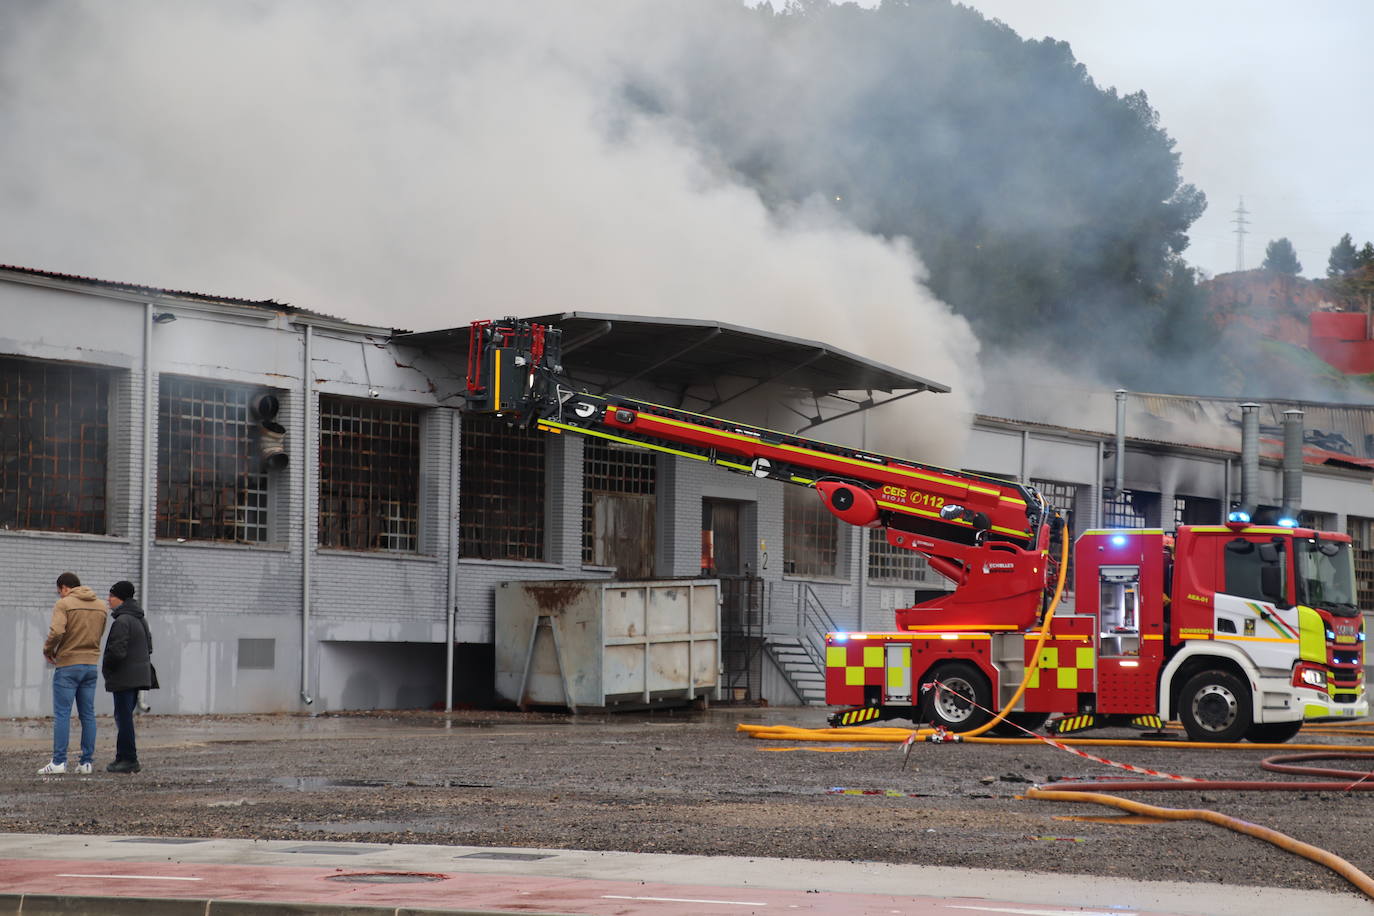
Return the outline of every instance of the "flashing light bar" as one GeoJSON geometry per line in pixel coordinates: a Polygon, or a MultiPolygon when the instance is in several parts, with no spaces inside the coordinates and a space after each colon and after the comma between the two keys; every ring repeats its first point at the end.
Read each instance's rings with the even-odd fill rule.
{"type": "Polygon", "coordinates": [[[1113,546],[1120,547],[1125,545],[1128,540],[1127,536],[1123,534],[1116,534],[1111,536],[1110,542],[1113,546]]]}
{"type": "Polygon", "coordinates": [[[1242,510],[1237,510],[1229,513],[1227,521],[1235,523],[1248,523],[1252,520],[1249,513],[1242,510]]]}

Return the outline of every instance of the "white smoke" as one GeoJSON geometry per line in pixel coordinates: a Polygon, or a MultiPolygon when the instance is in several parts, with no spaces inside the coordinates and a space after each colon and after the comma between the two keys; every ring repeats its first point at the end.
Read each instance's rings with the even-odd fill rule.
{"type": "Polygon", "coordinates": [[[822,341],[955,387],[955,395],[917,395],[873,445],[931,461],[954,461],[978,392],[977,343],[967,324],[925,290],[922,265],[909,247],[855,230],[818,199],[791,216],[770,213],[754,192],[713,167],[679,122],[638,112],[623,100],[629,74],[671,72],[657,63],[672,56],[677,25],[700,32],[721,5],[600,2],[571,4],[274,2],[189,4],[167,0],[127,0],[118,4],[62,2],[12,6],[0,18],[0,134],[0,263],[233,297],[270,298],[359,322],[421,330],[457,326],[473,318],[583,310],[713,319],[822,341]]]}

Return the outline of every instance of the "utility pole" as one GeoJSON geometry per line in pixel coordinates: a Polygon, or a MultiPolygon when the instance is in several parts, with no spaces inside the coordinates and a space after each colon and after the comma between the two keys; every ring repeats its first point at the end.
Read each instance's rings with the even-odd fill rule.
{"type": "Polygon", "coordinates": [[[1244,207],[1243,198],[1241,196],[1238,208],[1234,212],[1236,218],[1232,221],[1236,226],[1235,232],[1237,236],[1236,263],[1236,271],[1244,271],[1244,237],[1247,233],[1245,226],[1249,224],[1245,218],[1249,213],[1244,207]]]}

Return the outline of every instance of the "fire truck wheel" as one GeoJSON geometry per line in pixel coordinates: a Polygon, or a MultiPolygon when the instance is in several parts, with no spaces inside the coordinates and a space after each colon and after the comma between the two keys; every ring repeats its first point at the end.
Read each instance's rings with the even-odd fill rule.
{"type": "Polygon", "coordinates": [[[927,693],[923,706],[923,719],[934,725],[940,725],[954,732],[970,731],[988,720],[991,715],[984,711],[991,706],[991,690],[987,680],[977,668],[965,662],[946,662],[934,667],[927,677],[944,686],[933,688],[927,693]]]}
{"type": "Polygon", "coordinates": [[[1047,713],[1014,712],[1008,714],[1005,719],[989,730],[989,734],[998,737],[1026,737],[1025,731],[1036,732],[1045,724],[1049,717],[1047,713]]]}
{"type": "Polygon", "coordinates": [[[1246,732],[1245,737],[1248,741],[1259,743],[1283,743],[1288,741],[1298,734],[1303,724],[1301,720],[1292,722],[1278,723],[1255,724],[1246,732]]]}
{"type": "Polygon", "coordinates": [[[1222,742],[1236,742],[1246,735],[1253,725],[1250,694],[1245,685],[1233,674],[1220,670],[1207,670],[1194,675],[1184,686],[1180,696],[1179,717],[1190,739],[1197,741],[1222,742]]]}

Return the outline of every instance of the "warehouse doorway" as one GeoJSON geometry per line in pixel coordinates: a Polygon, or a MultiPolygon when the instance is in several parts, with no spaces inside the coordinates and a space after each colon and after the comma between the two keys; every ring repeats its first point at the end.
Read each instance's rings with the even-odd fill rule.
{"type": "Polygon", "coordinates": [[[750,504],[731,500],[704,498],[702,506],[701,575],[721,580],[721,602],[722,698],[727,702],[756,702],[761,695],[762,677],[763,635],[762,631],[763,581],[749,574],[748,564],[743,560],[743,517],[750,504]]]}

